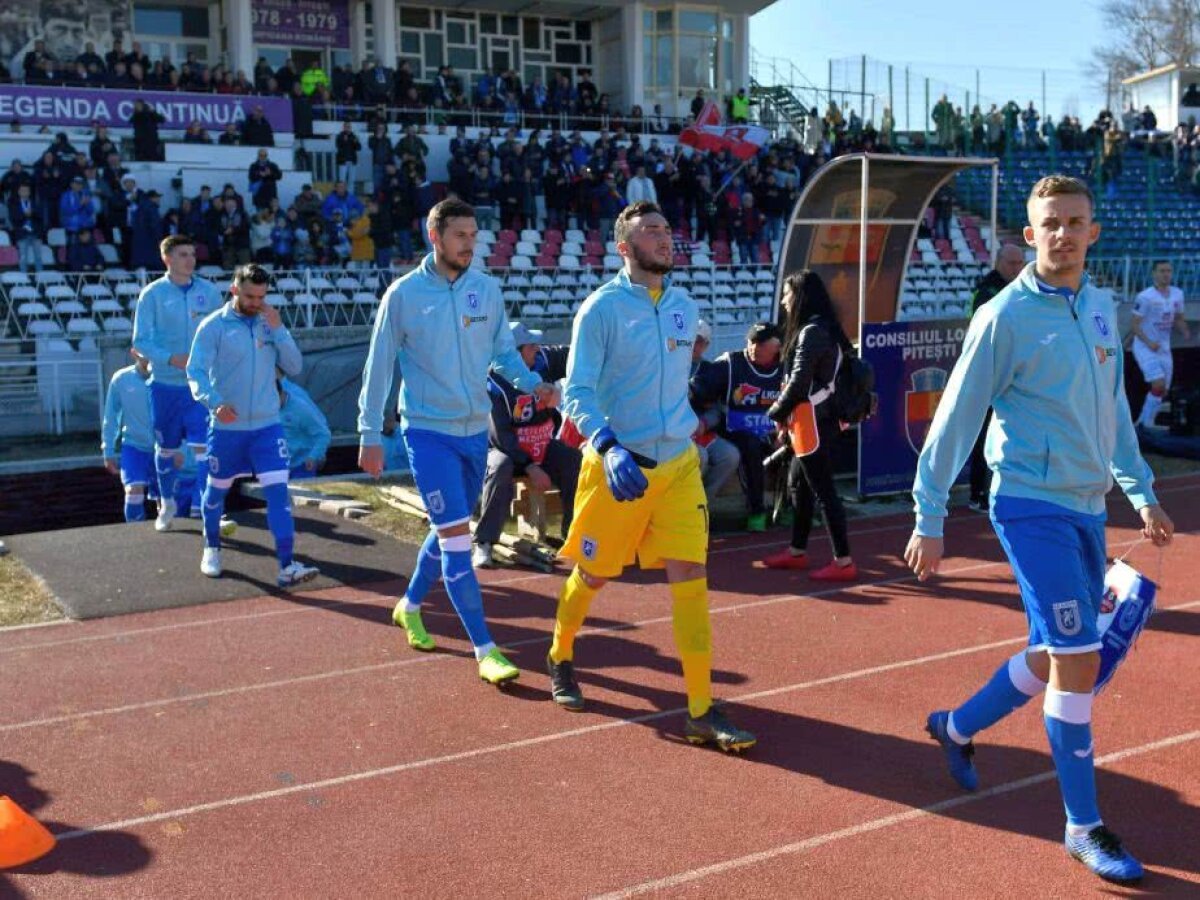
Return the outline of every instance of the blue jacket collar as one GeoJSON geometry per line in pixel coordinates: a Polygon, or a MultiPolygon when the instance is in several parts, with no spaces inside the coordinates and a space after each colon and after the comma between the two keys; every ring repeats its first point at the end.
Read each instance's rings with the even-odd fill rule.
{"type": "Polygon", "coordinates": [[[1056,288],[1046,284],[1036,276],[1036,263],[1031,263],[1018,275],[1018,280],[1025,289],[1031,293],[1047,297],[1055,296],[1064,298],[1070,301],[1084,292],[1090,285],[1090,279],[1086,271],[1082,275],[1078,292],[1073,292],[1068,288],[1056,288]]]}
{"type": "MultiPolygon", "coordinates": [[[[625,288],[645,295],[649,300],[649,291],[645,286],[632,282],[626,269],[622,268],[616,277],[617,281],[625,288]]],[[[664,297],[672,285],[670,275],[665,275],[663,279],[663,295],[664,297]]]]}

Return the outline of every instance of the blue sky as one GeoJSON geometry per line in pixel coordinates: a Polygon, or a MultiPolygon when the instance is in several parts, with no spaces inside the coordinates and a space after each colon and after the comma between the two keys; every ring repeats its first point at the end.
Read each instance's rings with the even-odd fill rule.
{"type": "Polygon", "coordinates": [[[1011,97],[1023,106],[1032,99],[1041,110],[1041,71],[1046,70],[1046,107],[1056,121],[1067,111],[1089,122],[1104,103],[1104,94],[1090,83],[1084,71],[1093,47],[1105,39],[1097,3],[1068,0],[1057,4],[1022,0],[986,4],[960,0],[838,0],[834,3],[820,3],[815,0],[779,0],[751,19],[750,44],[761,56],[789,60],[818,87],[825,88],[829,77],[828,60],[835,60],[835,89],[842,84],[858,89],[861,79],[861,54],[868,56],[868,92],[887,95],[887,63],[892,64],[898,128],[904,129],[904,65],[910,69],[910,112],[913,129],[920,127],[924,111],[924,78],[931,78],[931,103],[945,91],[956,105],[963,104],[968,89],[975,104],[976,68],[980,75],[980,94],[985,101],[1002,103],[1011,97]],[[1055,35],[1058,39],[1032,36],[1035,30],[1042,35],[1055,35]]]}

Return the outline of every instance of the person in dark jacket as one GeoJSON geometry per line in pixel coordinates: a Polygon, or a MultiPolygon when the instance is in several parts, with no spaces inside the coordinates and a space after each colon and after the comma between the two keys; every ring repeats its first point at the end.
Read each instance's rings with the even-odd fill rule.
{"type": "Polygon", "coordinates": [[[258,150],[255,162],[250,165],[248,172],[248,180],[254,206],[259,209],[269,207],[272,201],[277,199],[278,195],[277,185],[283,176],[279,166],[269,159],[268,151],[264,148],[258,150]]]}
{"type": "Polygon", "coordinates": [[[134,108],[130,121],[134,134],[134,158],[138,161],[155,161],[161,159],[161,144],[158,128],[166,118],[155,109],[139,99],[134,101],[134,108]]]}
{"type": "MultiPolygon", "coordinates": [[[[972,297],[972,316],[985,304],[1002,290],[1019,275],[1025,264],[1023,249],[1014,244],[1004,244],[997,257],[996,267],[980,280],[972,297]]],[[[985,439],[991,416],[989,408],[970,457],[970,480],[969,505],[971,509],[986,514],[989,510],[989,504],[991,473],[984,456],[985,439]]]]}
{"type": "Polygon", "coordinates": [[[159,246],[163,236],[163,223],[159,205],[161,194],[155,190],[146,191],[133,216],[131,262],[134,268],[145,268],[151,271],[159,271],[163,269],[162,256],[159,246]]]}
{"type": "Polygon", "coordinates": [[[42,214],[32,199],[32,188],[29,182],[21,181],[15,193],[8,198],[7,203],[9,222],[12,238],[18,249],[18,262],[20,271],[27,272],[31,266],[38,272],[43,271],[42,250],[42,242],[46,230],[42,214]]]}
{"type": "Polygon", "coordinates": [[[273,147],[275,143],[272,125],[265,117],[264,108],[260,105],[256,105],[241,126],[241,144],[244,146],[273,147]]]}
{"type": "Polygon", "coordinates": [[[808,269],[786,277],[781,300],[785,318],[783,358],[790,361],[782,392],[767,414],[784,436],[794,410],[803,416],[802,404],[811,404],[819,438],[816,449],[804,455],[793,456],[789,469],[788,486],[794,508],[793,529],[790,546],[764,560],[766,567],[799,570],[808,568],[807,545],[813,519],[814,503],[819,503],[833,543],[834,560],[810,576],[818,580],[845,582],[857,580],[858,572],[851,555],[844,507],[834,485],[832,447],[842,430],[829,402],[837,371],[844,358],[854,350],[841,325],[821,276],[808,269]]]}
{"type": "MultiPolygon", "coordinates": [[[[556,486],[560,492],[563,514],[561,533],[565,540],[571,524],[575,493],[582,462],[581,452],[556,438],[561,415],[553,407],[540,407],[534,395],[522,392],[494,370],[488,375],[488,390],[492,406],[489,425],[489,444],[479,523],[474,536],[472,563],[475,567],[489,567],[493,561],[493,546],[499,539],[513,499],[515,477],[527,477],[532,488],[541,492],[556,486]]],[[[565,377],[569,346],[541,346],[541,332],[531,330],[519,322],[511,322],[510,326],[516,346],[527,366],[546,382],[554,382],[565,377]]]]}

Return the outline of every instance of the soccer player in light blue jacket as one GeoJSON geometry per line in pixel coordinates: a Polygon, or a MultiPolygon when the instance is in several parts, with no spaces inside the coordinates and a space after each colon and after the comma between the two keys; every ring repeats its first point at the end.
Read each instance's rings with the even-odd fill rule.
{"type": "Polygon", "coordinates": [[[941,745],[952,777],[967,791],[979,784],[971,738],[1045,691],[1044,720],[1067,816],[1065,842],[1068,853],[1104,879],[1128,883],[1142,878],[1142,866],[1103,824],[1096,797],[1092,719],[1093,691],[1100,665],[1098,616],[1105,575],[1105,497],[1115,479],[1143,520],[1145,536],[1161,547],[1170,542],[1174,525],[1154,497],[1151,472],[1140,454],[1123,385],[1123,354],[1112,296],[1091,286],[1084,270],[1087,250],[1100,236],[1090,189],[1078,179],[1052,174],[1035,184],[1027,204],[1030,224],[1023,229],[1026,242],[1036,249],[1036,261],[975,315],[919,458],[914,490],[917,523],[904,557],[922,582],[937,572],[944,551],[943,526],[949,489],[968,457],[989,404],[995,411],[987,432],[985,456],[992,473],[991,519],[1019,583],[1030,629],[1029,645],[997,669],[988,684],[952,711],[937,711],[929,715],[926,728],[941,745]]]}
{"type": "Polygon", "coordinates": [[[473,645],[481,679],[497,684],[517,678],[520,672],[495,647],[485,621],[480,588],[471,564],[469,519],[483,485],[491,405],[486,386],[491,365],[507,379],[545,403],[556,402],[555,389],[528,370],[514,344],[498,282],[471,266],[478,228],[472,206],[450,198],[435,205],[428,215],[427,229],[434,248],[418,268],[391,284],[381,301],[367,358],[359,401],[360,467],[378,478],[385,462],[381,440],[385,406],[397,360],[402,374],[399,402],[401,427],[413,475],[433,527],[422,546],[409,586],[393,612],[393,621],[405,629],[409,646],[426,652],[435,648],[420,617],[420,603],[440,571],[453,605],[473,645]]]}
{"type": "Polygon", "coordinates": [[[107,393],[102,428],[101,449],[105,467],[111,473],[120,475],[125,494],[124,513],[126,522],[144,521],[146,489],[154,463],[154,443],[150,415],[150,403],[148,386],[149,362],[134,352],[135,364],[118,370],[112,377],[107,393]]]}
{"type": "Polygon", "coordinates": [[[172,235],[162,239],[160,250],[167,274],[145,286],[138,298],[132,340],[134,349],[151,363],[149,383],[152,421],[158,451],[155,461],[161,502],[155,525],[157,531],[168,531],[177,511],[175,484],[177,476],[176,459],[182,452],[184,439],[192,448],[196,471],[192,508],[198,509],[207,469],[205,444],[208,425],[207,411],[193,399],[188,389],[185,371],[192,342],[201,320],[220,307],[223,301],[220,291],[208,281],[194,276],[196,258],[193,238],[183,235],[172,235]]]}
{"type": "Polygon", "coordinates": [[[231,288],[232,300],[201,322],[192,345],[186,372],[193,397],[211,412],[212,421],[207,444],[209,475],[203,498],[204,548],[200,570],[210,578],[222,575],[219,521],[230,486],[237,477],[256,474],[266,499],[268,525],[274,537],[279,565],[277,585],[287,588],[316,577],[318,570],[293,558],[294,525],[288,492],[289,464],[288,444],[280,420],[280,401],[275,377],[276,365],[289,375],[298,375],[302,364],[301,352],[276,311],[264,300],[270,285],[270,273],[255,263],[237,268],[231,288]]]}
{"type": "Polygon", "coordinates": [[[325,415],[304,390],[285,378],[277,382],[280,404],[280,419],[285,433],[291,465],[290,479],[314,478],[325,459],[331,439],[331,433],[325,415]]]}

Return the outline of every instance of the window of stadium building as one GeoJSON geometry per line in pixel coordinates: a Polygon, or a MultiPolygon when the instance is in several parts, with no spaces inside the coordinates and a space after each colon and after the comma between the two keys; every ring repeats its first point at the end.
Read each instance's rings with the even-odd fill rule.
{"type": "Polygon", "coordinates": [[[675,10],[645,11],[643,18],[643,68],[648,97],[654,102],[669,103],[673,97],[692,95],[698,89],[732,92],[733,54],[733,21],[710,10],[679,8],[675,10]]]}
{"type": "Polygon", "coordinates": [[[485,71],[516,69],[527,84],[536,75],[548,84],[562,71],[575,81],[581,70],[593,68],[592,22],[497,13],[410,7],[406,5],[399,9],[397,32],[400,57],[409,60],[419,77],[429,80],[436,78],[440,65],[449,64],[463,81],[472,83],[485,71]]]}

